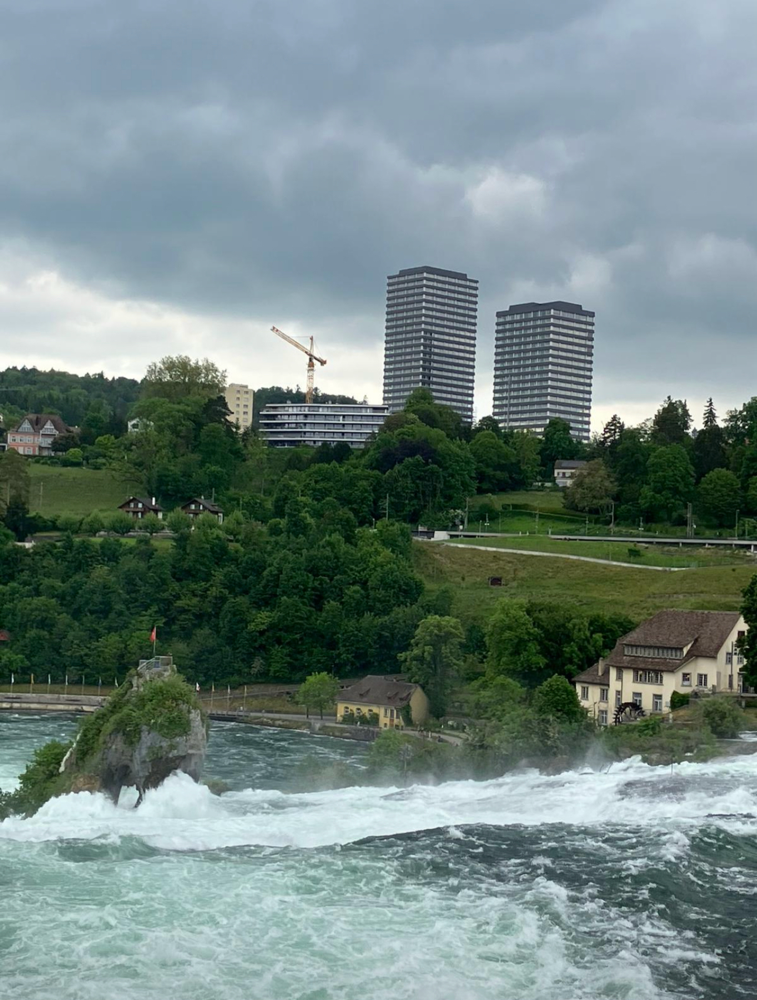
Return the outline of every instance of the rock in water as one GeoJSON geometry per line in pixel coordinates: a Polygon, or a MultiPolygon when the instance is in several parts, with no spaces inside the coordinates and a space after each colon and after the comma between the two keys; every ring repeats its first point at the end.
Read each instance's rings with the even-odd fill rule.
{"type": "Polygon", "coordinates": [[[102,791],[117,801],[123,787],[136,787],[139,793],[138,804],[146,790],[158,787],[173,771],[182,771],[199,781],[207,744],[207,719],[193,688],[179,676],[169,656],[141,662],[103,706],[84,721],[72,746],[60,764],[63,791],[102,791]]]}

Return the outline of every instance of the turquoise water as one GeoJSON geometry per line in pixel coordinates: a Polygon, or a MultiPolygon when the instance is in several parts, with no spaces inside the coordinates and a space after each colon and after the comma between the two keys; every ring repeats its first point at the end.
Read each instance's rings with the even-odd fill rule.
{"type": "MultiPolygon", "coordinates": [[[[351,1000],[656,1000],[662,998],[725,1000],[757,997],[757,968],[752,943],[757,895],[757,759],[751,757],[659,770],[632,761],[598,773],[587,769],[548,778],[531,771],[488,782],[459,782],[399,789],[360,787],[332,791],[323,787],[344,764],[361,768],[366,749],[354,743],[216,723],[206,772],[228,782],[232,790],[219,797],[177,775],[135,810],[86,794],[54,800],[30,820],[7,820],[0,827],[0,998],[24,1000],[351,1000]]],[[[34,746],[71,731],[64,717],[0,717],[0,787],[9,787],[34,746]]]]}

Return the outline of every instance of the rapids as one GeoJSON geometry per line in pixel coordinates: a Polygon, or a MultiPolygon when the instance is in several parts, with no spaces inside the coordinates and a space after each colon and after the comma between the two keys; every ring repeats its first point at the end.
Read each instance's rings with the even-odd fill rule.
{"type": "MultiPolygon", "coordinates": [[[[757,756],[734,757],[703,765],[650,768],[636,761],[547,777],[531,770],[486,782],[460,781],[401,789],[364,786],[317,790],[316,781],[346,764],[357,770],[364,765],[364,746],[300,734],[214,724],[206,772],[226,780],[232,789],[219,797],[179,774],[148,795],[139,811],[88,793],[52,800],[31,820],[8,819],[0,827],[0,998],[24,1000],[263,1000],[389,1000],[622,1000],[757,998],[757,964],[752,945],[757,884],[757,756]]],[[[20,718],[0,717],[0,787],[8,788],[35,745],[71,731],[65,717],[20,718]]]]}

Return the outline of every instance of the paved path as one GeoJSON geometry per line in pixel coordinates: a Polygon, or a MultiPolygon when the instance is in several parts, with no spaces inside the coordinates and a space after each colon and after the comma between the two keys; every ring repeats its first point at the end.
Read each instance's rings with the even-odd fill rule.
{"type": "Polygon", "coordinates": [[[663,567],[624,562],[598,558],[515,548],[506,548],[497,546],[471,545],[462,543],[447,542],[443,545],[459,549],[472,549],[490,552],[571,560],[610,566],[662,572],[670,572],[685,571],[689,567],[663,567]]]}

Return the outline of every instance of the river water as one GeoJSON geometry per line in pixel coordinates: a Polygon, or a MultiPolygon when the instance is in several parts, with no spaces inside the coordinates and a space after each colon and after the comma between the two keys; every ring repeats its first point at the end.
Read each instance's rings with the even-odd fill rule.
{"type": "MultiPolygon", "coordinates": [[[[757,757],[736,757],[705,765],[650,768],[637,762],[546,777],[532,771],[486,782],[457,782],[401,789],[354,787],[341,791],[317,790],[335,768],[364,766],[365,748],[348,742],[218,723],[213,725],[206,773],[226,780],[233,789],[219,797],[182,776],[173,776],[136,811],[89,794],[54,799],[30,820],[9,819],[0,825],[0,1000],[425,1000],[656,1000],[662,998],[729,1000],[757,997],[757,757]]],[[[35,745],[70,734],[73,723],[64,717],[17,717],[0,715],[0,787],[10,788],[35,745]]]]}

